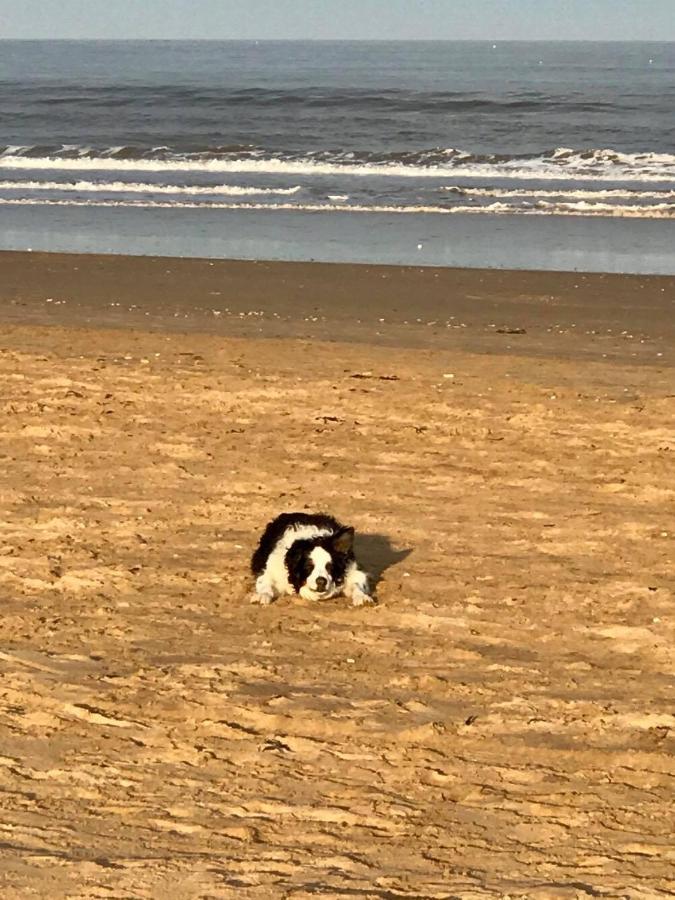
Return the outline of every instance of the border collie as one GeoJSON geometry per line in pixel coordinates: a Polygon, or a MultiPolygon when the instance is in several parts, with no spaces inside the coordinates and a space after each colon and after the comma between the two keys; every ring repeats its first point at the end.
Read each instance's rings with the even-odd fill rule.
{"type": "Polygon", "coordinates": [[[283,594],[295,594],[310,600],[325,600],[344,593],[356,607],[373,602],[366,574],[359,569],[353,553],[354,529],[342,525],[333,518],[324,514],[283,513],[267,525],[251,561],[251,570],[256,579],[255,590],[250,599],[252,603],[267,605],[283,594]]]}

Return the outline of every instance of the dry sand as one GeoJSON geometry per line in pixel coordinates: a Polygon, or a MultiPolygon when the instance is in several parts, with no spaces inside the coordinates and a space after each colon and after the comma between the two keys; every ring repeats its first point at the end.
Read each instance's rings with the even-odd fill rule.
{"type": "MultiPolygon", "coordinates": [[[[345,342],[336,317],[331,342],[202,334],[114,329],[19,323],[21,302],[28,322],[46,298],[5,282],[0,332],[1,436],[0,529],[0,880],[3,898],[301,898],[666,897],[675,894],[675,738],[673,597],[675,396],[671,349],[657,343],[668,328],[668,292],[656,336],[569,337],[573,322],[540,321],[536,300],[506,294],[526,335],[495,335],[484,326],[462,329],[448,328],[431,350],[409,346],[393,328],[379,341],[345,342]],[[338,600],[319,605],[288,599],[264,609],[246,604],[248,559],[261,526],[279,510],[326,509],[358,528],[361,561],[379,577],[377,608],[355,609],[338,600]]],[[[121,301],[143,305],[144,284],[130,281],[121,301]]],[[[541,297],[559,297],[560,276],[551,276],[541,297]]],[[[618,316],[606,295],[605,333],[618,316]]]]}

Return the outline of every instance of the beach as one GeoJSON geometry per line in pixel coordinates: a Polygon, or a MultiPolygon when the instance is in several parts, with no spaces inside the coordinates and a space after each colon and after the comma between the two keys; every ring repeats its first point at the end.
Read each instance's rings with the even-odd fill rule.
{"type": "Polygon", "coordinates": [[[674,541],[675,277],[93,256],[0,252],[0,373],[3,408],[0,569],[2,592],[0,773],[2,897],[231,897],[495,898],[660,897],[675,891],[672,565],[674,541]],[[265,609],[249,605],[248,561],[263,525],[277,513],[322,508],[357,528],[357,555],[376,580],[378,606],[358,610],[339,600],[318,604],[287,598],[265,609]]]}

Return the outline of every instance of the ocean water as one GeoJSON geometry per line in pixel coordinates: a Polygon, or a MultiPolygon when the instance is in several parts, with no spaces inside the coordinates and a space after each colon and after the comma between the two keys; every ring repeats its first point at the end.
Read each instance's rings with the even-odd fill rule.
{"type": "MultiPolygon", "coordinates": [[[[248,227],[278,213],[292,213],[309,234],[325,218],[367,215],[369,221],[439,217],[432,229],[442,239],[448,217],[525,217],[660,220],[666,246],[675,220],[675,44],[421,42],[26,42],[0,41],[0,223],[0,246],[11,246],[17,221],[29,242],[31,215],[37,227],[49,206],[53,223],[86,220],[93,236],[101,228],[109,234],[113,210],[126,210],[125,229],[137,232],[132,211],[152,212],[157,234],[172,227],[176,212],[209,211],[209,223],[222,211],[230,228],[234,211],[243,213],[248,227]]],[[[642,247],[640,227],[635,225],[636,248],[642,247]]]]}

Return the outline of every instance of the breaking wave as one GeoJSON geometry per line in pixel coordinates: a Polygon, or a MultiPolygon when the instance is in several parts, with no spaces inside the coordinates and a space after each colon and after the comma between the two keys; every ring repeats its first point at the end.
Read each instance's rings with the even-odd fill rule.
{"type": "Polygon", "coordinates": [[[211,147],[198,152],[179,153],[165,146],[142,149],[126,146],[99,148],[75,145],[43,146],[0,146],[0,202],[4,205],[120,206],[166,209],[279,209],[309,212],[368,212],[457,214],[571,215],[646,218],[672,218],[675,198],[675,155],[663,153],[620,153],[609,149],[581,151],[560,148],[535,155],[479,155],[456,149],[438,149],[401,153],[329,151],[273,154],[252,146],[211,147]]]}
{"type": "Polygon", "coordinates": [[[54,147],[36,146],[9,146],[0,148],[0,170],[22,170],[92,172],[174,172],[308,176],[323,175],[436,178],[447,177],[561,181],[578,180],[633,182],[666,182],[675,180],[675,153],[624,153],[608,149],[575,150],[567,148],[558,148],[535,155],[475,154],[453,148],[394,153],[343,151],[319,151],[312,153],[270,153],[259,148],[238,146],[212,148],[181,154],[165,147],[142,148],[128,147],[91,148],[68,145],[54,147]]]}

